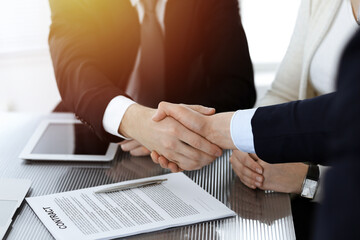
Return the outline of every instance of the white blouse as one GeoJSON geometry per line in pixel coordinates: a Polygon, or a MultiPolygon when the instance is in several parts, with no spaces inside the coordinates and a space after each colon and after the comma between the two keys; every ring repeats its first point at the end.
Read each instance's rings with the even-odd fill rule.
{"type": "Polygon", "coordinates": [[[335,91],[335,84],[336,76],[342,53],[347,43],[359,27],[353,15],[352,8],[350,0],[344,0],[330,29],[315,53],[310,66],[310,81],[318,95],[326,94],[335,91]]]}

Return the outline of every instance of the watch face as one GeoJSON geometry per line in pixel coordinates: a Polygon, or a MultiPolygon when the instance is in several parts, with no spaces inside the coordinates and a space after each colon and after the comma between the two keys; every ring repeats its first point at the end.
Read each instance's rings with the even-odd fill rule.
{"type": "Polygon", "coordinates": [[[305,179],[305,181],[303,189],[301,195],[302,197],[311,198],[311,199],[315,197],[314,196],[316,192],[318,182],[310,179],[305,179]]]}

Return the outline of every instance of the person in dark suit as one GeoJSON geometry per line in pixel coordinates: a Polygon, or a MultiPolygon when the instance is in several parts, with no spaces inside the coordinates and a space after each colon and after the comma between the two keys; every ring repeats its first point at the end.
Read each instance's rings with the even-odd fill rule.
{"type": "MultiPolygon", "coordinates": [[[[360,166],[360,70],[359,66],[360,58],[360,30],[347,47],[343,55],[338,75],[338,83],[337,92],[306,100],[259,108],[254,113],[251,119],[250,130],[253,134],[253,149],[259,157],[270,163],[308,161],[321,164],[329,164],[333,166],[326,177],[325,182],[325,195],[323,203],[319,208],[316,219],[314,239],[360,239],[360,232],[358,228],[360,211],[360,176],[359,172],[360,166]]],[[[233,133],[237,119],[235,113],[227,113],[210,116],[205,116],[184,106],[175,105],[161,102],[159,110],[153,119],[158,121],[167,116],[172,116],[194,131],[205,136],[211,141],[224,148],[236,149],[236,147],[246,145],[245,141],[236,142],[237,138],[233,133]],[[233,122],[230,127],[231,117],[233,122]]],[[[166,159],[156,153],[152,153],[153,160],[160,163],[164,166],[176,170],[173,163],[166,162],[166,159]]]]}
{"type": "MultiPolygon", "coordinates": [[[[253,107],[256,97],[253,79],[253,71],[245,35],[240,19],[237,0],[121,0],[117,1],[103,0],[50,0],[52,21],[49,39],[50,50],[56,78],[62,101],[55,111],[73,111],[78,118],[92,129],[100,138],[119,143],[125,137],[139,141],[128,150],[137,148],[142,153],[149,153],[147,149],[158,151],[175,161],[187,157],[191,159],[198,158],[208,161],[221,154],[221,150],[204,139],[192,133],[178,123],[172,120],[165,124],[155,124],[149,119],[154,107],[162,100],[180,103],[202,104],[214,106],[218,112],[253,107]],[[172,147],[179,152],[174,157],[172,147]]],[[[211,108],[208,113],[214,113],[211,108]]]]}

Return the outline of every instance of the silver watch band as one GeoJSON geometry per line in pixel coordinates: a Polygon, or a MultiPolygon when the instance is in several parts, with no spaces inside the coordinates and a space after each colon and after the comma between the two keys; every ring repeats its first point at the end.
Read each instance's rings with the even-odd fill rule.
{"type": "Polygon", "coordinates": [[[307,198],[312,199],[315,197],[318,186],[319,178],[319,166],[317,165],[310,164],[309,167],[306,177],[305,177],[302,185],[301,196],[307,198]]]}

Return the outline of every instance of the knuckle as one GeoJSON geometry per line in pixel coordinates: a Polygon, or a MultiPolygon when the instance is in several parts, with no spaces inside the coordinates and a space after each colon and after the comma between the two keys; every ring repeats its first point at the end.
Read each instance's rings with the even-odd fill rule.
{"type": "Polygon", "coordinates": [[[158,108],[161,109],[165,107],[166,106],[166,102],[165,101],[161,101],[158,105],[158,108]]]}
{"type": "Polygon", "coordinates": [[[251,172],[250,176],[253,181],[254,179],[254,182],[257,176],[257,174],[253,172],[251,172]]]}
{"type": "Polygon", "coordinates": [[[217,157],[213,156],[206,155],[204,158],[206,163],[208,164],[216,160],[216,158],[217,157]]]}
{"type": "Polygon", "coordinates": [[[175,159],[175,154],[171,151],[166,154],[166,158],[169,162],[169,160],[172,161],[175,159]]]}
{"type": "Polygon", "coordinates": [[[255,171],[256,167],[257,169],[257,164],[256,163],[252,163],[250,166],[251,169],[255,171]]]}
{"type": "Polygon", "coordinates": [[[195,161],[200,160],[202,160],[202,157],[200,153],[196,151],[191,151],[190,154],[189,153],[191,159],[195,161]]]}
{"type": "Polygon", "coordinates": [[[201,140],[197,139],[192,139],[191,142],[191,144],[194,148],[199,149],[203,146],[202,145],[201,140]]]}
{"type": "MultiPolygon", "coordinates": [[[[170,150],[171,150],[175,148],[175,142],[170,140],[166,141],[164,141],[163,144],[164,148],[170,150]]],[[[173,153],[168,153],[171,154],[173,153]]]]}
{"type": "Polygon", "coordinates": [[[168,128],[168,133],[173,136],[177,136],[179,132],[177,127],[173,125],[168,128]]]}

